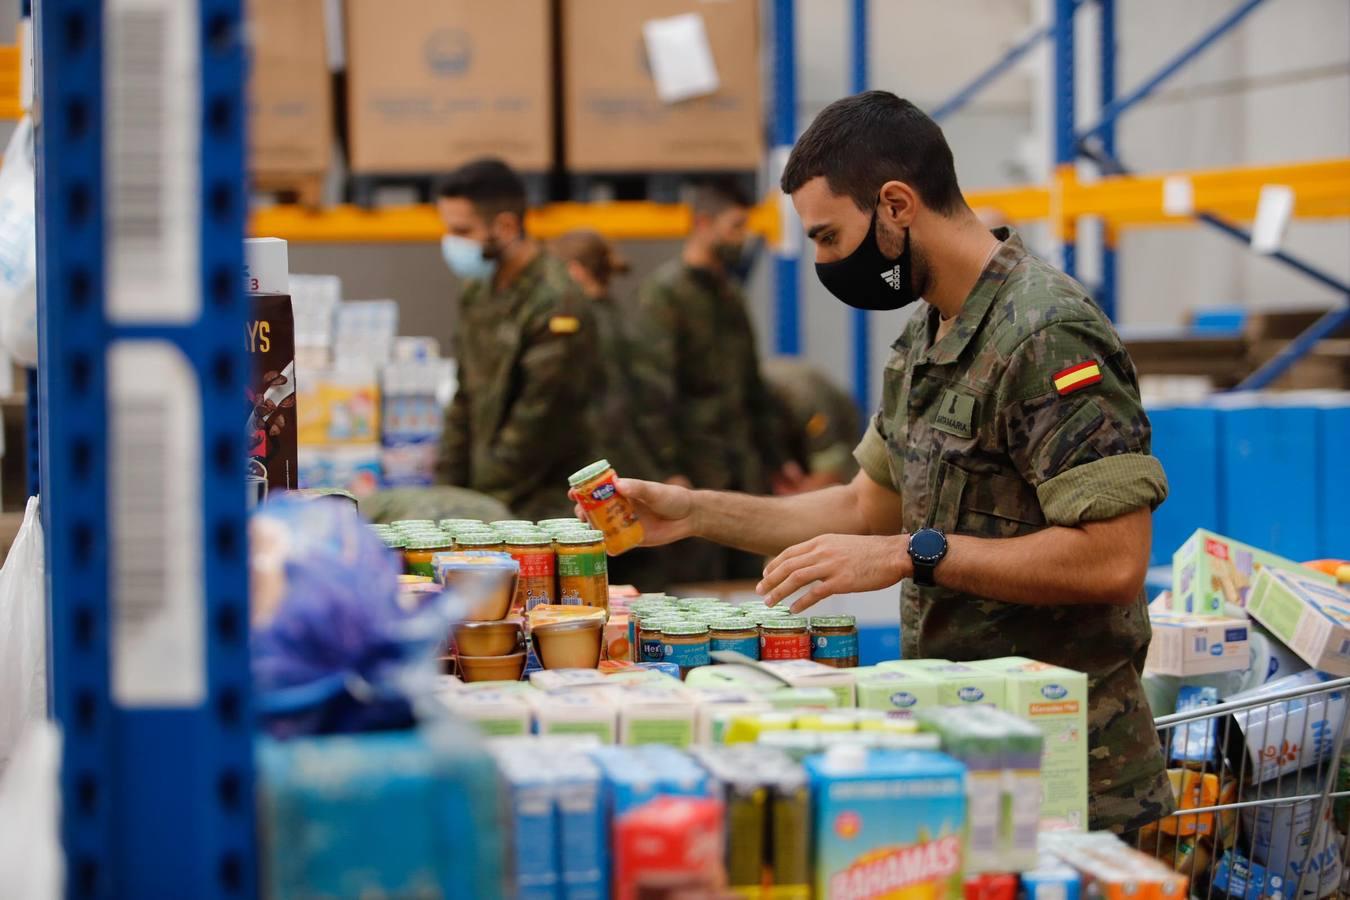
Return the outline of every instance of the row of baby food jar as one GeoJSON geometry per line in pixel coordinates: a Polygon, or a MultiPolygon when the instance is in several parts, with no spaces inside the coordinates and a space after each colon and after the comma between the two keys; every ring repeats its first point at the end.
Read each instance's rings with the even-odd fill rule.
{"type": "Polygon", "coordinates": [[[672,662],[680,667],[682,675],[692,668],[710,664],[712,651],[735,651],[755,660],[809,659],[840,669],[859,665],[857,624],[854,616],[819,616],[808,618],[791,614],[788,610],[750,601],[735,606],[717,598],[675,598],[662,595],[642,595],[629,604],[629,642],[635,662],[672,662]]]}
{"type": "Polygon", "coordinates": [[[386,526],[372,526],[389,547],[401,553],[406,573],[434,577],[436,555],[451,552],[505,552],[519,564],[519,574],[512,611],[521,614],[539,605],[581,605],[608,608],[608,566],[603,534],[574,519],[551,519],[536,523],[520,520],[485,523],[477,520],[445,519],[438,522],[427,520],[402,520],[386,526]]]}

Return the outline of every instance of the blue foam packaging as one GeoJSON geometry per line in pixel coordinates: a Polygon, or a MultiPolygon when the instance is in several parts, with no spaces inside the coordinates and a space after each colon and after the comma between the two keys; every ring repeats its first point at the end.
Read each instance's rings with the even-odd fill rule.
{"type": "Polygon", "coordinates": [[[1214,408],[1202,405],[1159,406],[1148,411],[1152,429],[1152,454],[1161,461],[1168,479],[1169,493],[1165,502],[1153,513],[1151,565],[1169,564],[1173,553],[1198,526],[1221,532],[1219,448],[1219,414],[1214,408]]]}
{"type": "Polygon", "coordinates": [[[471,729],[456,723],[436,723],[411,730],[295,738],[287,741],[258,738],[257,751],[263,891],[267,896],[417,896],[433,890],[443,898],[495,898],[503,896],[505,850],[497,822],[499,791],[495,764],[471,729]]]}

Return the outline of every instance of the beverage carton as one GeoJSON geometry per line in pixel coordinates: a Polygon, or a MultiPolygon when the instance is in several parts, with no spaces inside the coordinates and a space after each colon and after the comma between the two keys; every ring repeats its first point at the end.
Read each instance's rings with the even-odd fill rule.
{"type": "Polygon", "coordinates": [[[920,672],[910,672],[885,668],[878,666],[855,669],[857,703],[860,709],[881,710],[908,717],[913,715],[916,710],[939,705],[939,689],[937,681],[920,672]]]}
{"type": "Polygon", "coordinates": [[[1020,657],[969,662],[972,668],[998,674],[1004,681],[1004,708],[1038,727],[1045,736],[1041,769],[1043,827],[1080,830],[1086,827],[1088,798],[1088,690],[1086,674],[1020,657]]]}
{"type": "Polygon", "coordinates": [[[594,734],[601,743],[612,744],[616,741],[617,721],[617,712],[613,704],[607,701],[600,692],[579,690],[573,690],[550,694],[538,691],[525,695],[531,704],[534,713],[535,729],[539,735],[567,735],[594,734]]]}
{"type": "Polygon", "coordinates": [[[496,737],[524,735],[530,733],[532,722],[532,707],[521,692],[513,690],[476,690],[445,693],[438,696],[456,715],[474,723],[485,736],[496,737]]]}
{"type": "Polygon", "coordinates": [[[697,717],[695,699],[678,685],[667,687],[653,683],[619,685],[605,689],[604,694],[618,710],[618,742],[627,745],[661,744],[684,748],[690,746],[694,741],[697,717]]]}
{"type": "Polygon", "coordinates": [[[836,746],[824,755],[809,757],[805,762],[814,798],[815,896],[843,900],[885,896],[921,896],[942,900],[958,900],[964,895],[962,874],[966,809],[964,766],[944,754],[926,751],[869,750],[858,746],[836,746]]]}
{"type": "Polygon", "coordinates": [[[985,704],[1002,708],[1005,698],[1005,687],[1003,677],[995,671],[982,670],[969,663],[959,663],[935,659],[917,659],[878,663],[878,669],[915,673],[928,677],[938,684],[938,704],[946,706],[957,706],[971,704],[985,704]]]}
{"type": "Polygon", "coordinates": [[[1332,577],[1306,569],[1293,561],[1200,528],[1173,555],[1172,608],[1174,612],[1212,616],[1223,616],[1225,603],[1245,608],[1259,572],[1266,568],[1312,574],[1308,577],[1334,584],[1332,577]]]}
{"type": "Polygon", "coordinates": [[[1304,569],[1307,574],[1265,569],[1258,577],[1248,605],[1249,614],[1313,668],[1339,677],[1350,676],[1350,590],[1320,580],[1314,570],[1304,569]]]}

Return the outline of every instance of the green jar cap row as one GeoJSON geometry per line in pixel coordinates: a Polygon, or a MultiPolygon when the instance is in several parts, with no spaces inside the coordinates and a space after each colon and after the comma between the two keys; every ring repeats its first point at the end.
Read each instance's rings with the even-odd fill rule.
{"type": "Polygon", "coordinates": [[[768,630],[789,630],[806,629],[808,626],[808,621],[805,617],[795,616],[783,616],[766,620],[759,623],[761,628],[768,630]]]}
{"type": "Polygon", "coordinates": [[[554,539],[557,543],[571,545],[586,544],[603,542],[604,533],[597,530],[587,530],[583,529],[557,534],[554,539]]]}
{"type": "Polygon", "coordinates": [[[757,629],[758,624],[746,617],[741,616],[739,617],[730,617],[712,620],[707,623],[712,631],[732,631],[753,630],[757,629]]]}
{"type": "Polygon", "coordinates": [[[687,622],[680,622],[663,623],[661,629],[663,635],[678,636],[694,636],[705,635],[709,633],[709,627],[705,623],[687,622]]]}
{"type": "Polygon", "coordinates": [[[510,546],[540,546],[551,547],[553,539],[546,535],[537,535],[518,533],[509,533],[504,536],[505,543],[510,546]]]}
{"type": "Polygon", "coordinates": [[[499,536],[484,535],[480,536],[457,536],[454,542],[460,547],[465,548],[499,547],[504,545],[504,540],[499,536]]]}
{"type": "Polygon", "coordinates": [[[406,548],[412,550],[450,550],[453,542],[448,537],[427,535],[413,535],[406,538],[406,548]]]}
{"type": "Polygon", "coordinates": [[[394,549],[404,549],[407,545],[407,538],[402,535],[392,533],[390,534],[384,534],[380,536],[387,547],[394,549]]]}

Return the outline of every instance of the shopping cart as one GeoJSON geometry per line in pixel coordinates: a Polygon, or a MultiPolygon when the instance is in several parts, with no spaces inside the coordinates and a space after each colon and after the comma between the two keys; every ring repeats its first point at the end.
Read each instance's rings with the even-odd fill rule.
{"type": "Polygon", "coordinates": [[[1281,689],[1257,690],[1232,701],[1162,716],[1155,720],[1180,806],[1176,813],[1140,831],[1135,838],[1136,847],[1159,858],[1190,878],[1192,896],[1203,898],[1321,898],[1345,896],[1350,879],[1350,843],[1345,834],[1350,814],[1350,790],[1340,771],[1349,723],[1350,678],[1319,681],[1314,673],[1305,673],[1300,680],[1315,682],[1281,689]]]}

